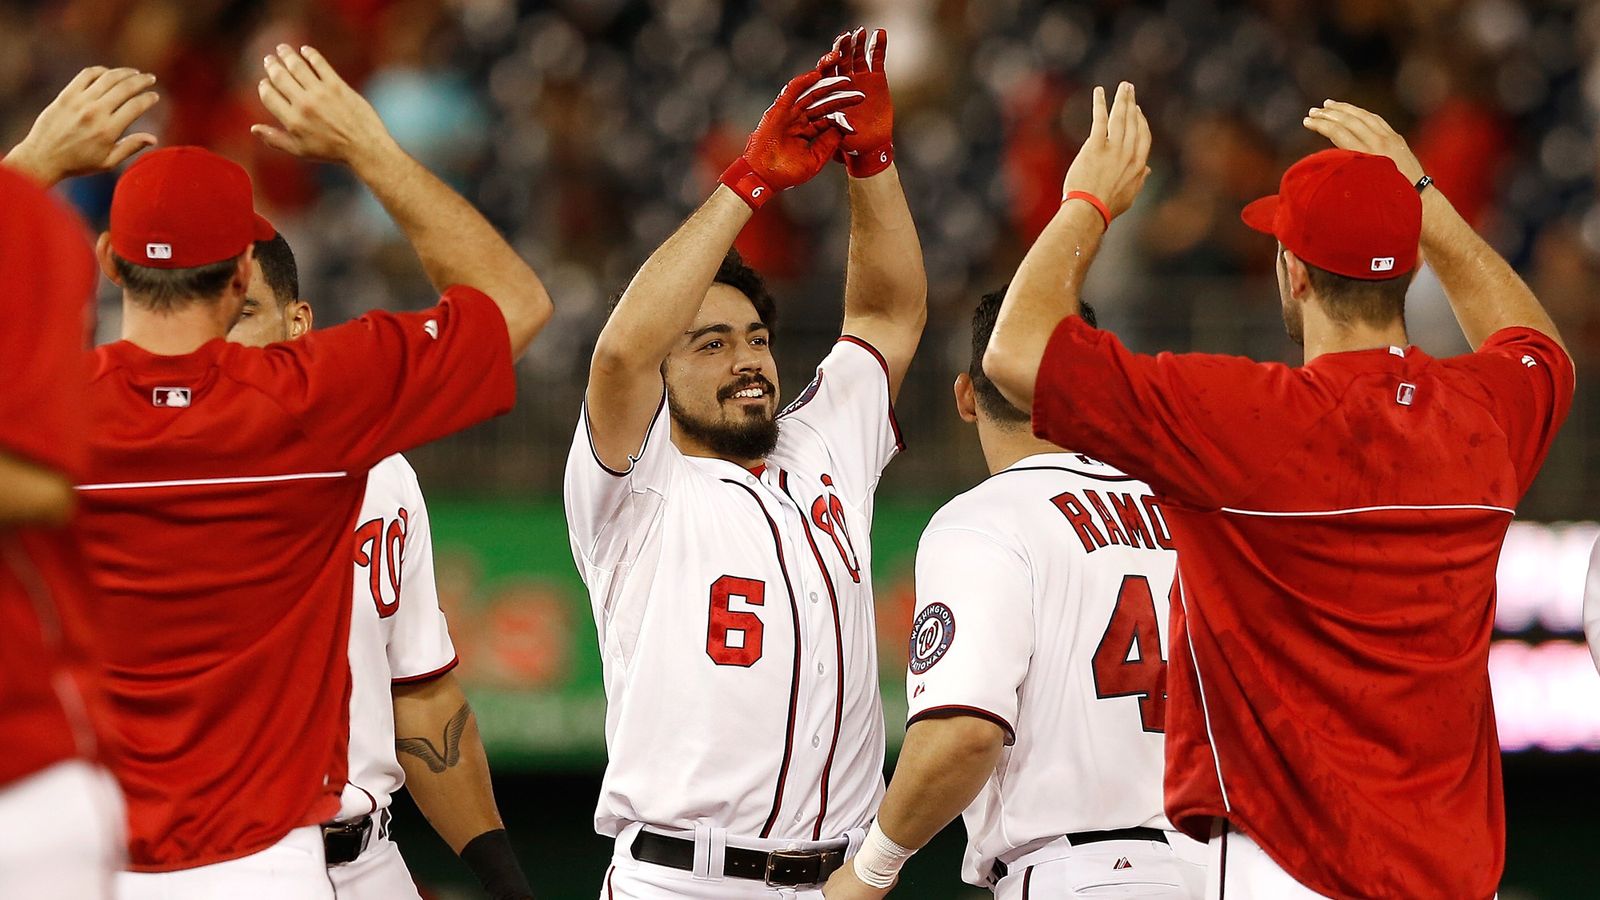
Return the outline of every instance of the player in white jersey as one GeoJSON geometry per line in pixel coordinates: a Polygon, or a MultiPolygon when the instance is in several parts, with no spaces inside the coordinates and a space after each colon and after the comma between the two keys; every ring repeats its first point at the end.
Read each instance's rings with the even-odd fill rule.
{"type": "Polygon", "coordinates": [[[878,689],[869,536],[879,473],[901,446],[891,404],[923,331],[926,287],[919,245],[890,152],[882,32],[863,38],[855,67],[835,56],[787,86],[713,196],[641,267],[600,334],[565,479],[565,503],[574,555],[592,597],[608,699],[606,730],[609,759],[596,815],[596,830],[618,840],[599,895],[608,900],[669,896],[702,898],[813,897],[863,831],[882,791],[883,721],[878,689]],[[817,174],[841,147],[850,159],[851,244],[842,335],[797,400],[778,413],[778,376],[769,347],[774,304],[757,275],[729,250],[758,203],[817,174]],[[844,128],[866,143],[841,141],[844,128]],[[846,119],[826,117],[851,103],[846,119]]]}
{"type": "MultiPolygon", "coordinates": [[[[328,874],[339,900],[421,900],[389,829],[391,796],[404,784],[436,830],[471,867],[494,900],[516,900],[533,896],[511,849],[492,794],[488,766],[471,708],[453,672],[458,660],[437,595],[428,513],[414,469],[397,453],[371,468],[354,535],[354,589],[348,653],[352,675],[348,775],[336,821],[322,826],[328,874]]],[[[282,235],[257,243],[242,317],[229,334],[229,341],[256,346],[299,338],[313,327],[312,307],[300,298],[296,260],[282,235]]]]}
{"type": "Polygon", "coordinates": [[[1000,900],[1102,896],[1176,898],[1203,896],[1205,847],[1175,832],[1162,811],[1166,666],[1164,644],[1176,557],[1163,515],[1147,486],[1107,465],[1032,437],[1028,415],[1007,403],[981,369],[1005,289],[984,296],[974,313],[972,363],[954,385],[958,413],[976,424],[991,477],[943,506],[923,533],[916,562],[917,611],[912,628],[907,683],[910,722],[897,768],[863,851],[826,885],[828,898],[884,897],[904,860],[962,813],[969,840],[961,874],[969,884],[992,887],[1000,900]]]}

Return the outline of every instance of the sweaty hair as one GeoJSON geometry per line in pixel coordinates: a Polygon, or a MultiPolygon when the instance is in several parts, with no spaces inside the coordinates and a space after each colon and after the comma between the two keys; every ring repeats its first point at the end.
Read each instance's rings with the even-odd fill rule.
{"type": "MultiPolygon", "coordinates": [[[[759,320],[767,327],[769,342],[775,332],[776,302],[768,290],[762,277],[757,271],[746,264],[737,250],[730,248],[713,279],[713,283],[726,285],[741,291],[753,305],[759,320]]],[[[625,291],[620,291],[612,297],[608,306],[608,312],[614,312],[625,291]]]]}
{"type": "Polygon", "coordinates": [[[155,312],[170,312],[191,303],[217,300],[228,286],[237,265],[237,257],[192,268],[169,269],[141,266],[130,262],[113,252],[112,262],[118,277],[131,299],[140,306],[155,312]]]}
{"type": "Polygon", "coordinates": [[[767,328],[770,337],[775,330],[776,302],[768,290],[762,277],[757,271],[746,264],[737,250],[730,248],[712,282],[729,286],[742,292],[753,305],[759,319],[767,328]]]}
{"type": "Polygon", "coordinates": [[[1339,324],[1348,326],[1359,323],[1381,327],[1403,318],[1406,295],[1414,273],[1381,280],[1355,279],[1333,273],[1302,261],[1307,271],[1310,285],[1330,317],[1339,324]]]}
{"type": "Polygon", "coordinates": [[[296,261],[290,246],[281,234],[276,234],[272,239],[254,242],[254,256],[261,266],[263,277],[274,296],[275,301],[280,305],[299,299],[300,293],[296,261]]]}
{"type": "MultiPolygon", "coordinates": [[[[992,335],[1004,297],[1009,287],[1009,283],[981,297],[974,311],[972,321],[972,349],[968,372],[974,387],[978,406],[986,416],[998,422],[1008,424],[1024,424],[1031,420],[1030,414],[1017,408],[1008,401],[983,370],[982,361],[992,335]]],[[[1091,327],[1098,326],[1094,310],[1087,302],[1080,300],[1080,315],[1091,327]]]]}

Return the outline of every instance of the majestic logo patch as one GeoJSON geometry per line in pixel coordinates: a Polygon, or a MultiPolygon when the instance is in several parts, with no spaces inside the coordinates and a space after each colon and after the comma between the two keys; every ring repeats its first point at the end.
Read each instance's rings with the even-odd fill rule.
{"type": "Polygon", "coordinates": [[[786,416],[807,404],[817,395],[824,375],[819,372],[816,377],[812,380],[796,399],[779,413],[779,417],[786,416]]]}
{"type": "Polygon", "coordinates": [[[158,407],[171,407],[176,408],[189,407],[191,402],[191,394],[190,389],[177,387],[157,387],[152,390],[152,405],[158,407]]]}
{"type": "Polygon", "coordinates": [[[929,670],[946,654],[953,640],[955,629],[953,613],[945,604],[934,602],[924,608],[913,623],[909,655],[909,669],[914,674],[921,675],[929,670]]]}

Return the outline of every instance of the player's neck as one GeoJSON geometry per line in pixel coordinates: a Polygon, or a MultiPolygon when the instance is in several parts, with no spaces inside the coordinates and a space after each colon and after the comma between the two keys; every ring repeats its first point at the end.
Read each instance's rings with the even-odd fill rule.
{"type": "Polygon", "coordinates": [[[1365,323],[1343,324],[1333,322],[1306,303],[1304,330],[1305,339],[1304,346],[1306,364],[1325,354],[1386,348],[1392,346],[1405,348],[1409,343],[1403,319],[1399,317],[1387,324],[1379,326],[1365,323]]]}
{"type": "Polygon", "coordinates": [[[1028,423],[999,425],[981,415],[977,423],[980,442],[990,474],[995,474],[1028,457],[1041,454],[1065,452],[1063,448],[1034,436],[1028,423]]]}
{"type": "Polygon", "coordinates": [[[230,323],[225,321],[221,302],[191,302],[171,311],[155,312],[124,297],[123,304],[122,338],[148,352],[156,355],[175,356],[191,353],[209,341],[226,336],[230,323]]]}

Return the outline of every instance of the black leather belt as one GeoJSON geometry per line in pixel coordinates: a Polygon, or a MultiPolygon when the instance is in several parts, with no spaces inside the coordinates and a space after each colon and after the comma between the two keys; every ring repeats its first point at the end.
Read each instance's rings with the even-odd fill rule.
{"type": "MultiPolygon", "coordinates": [[[[846,848],[817,851],[782,850],[770,852],[729,846],[725,850],[723,876],[759,880],[774,886],[795,886],[820,884],[842,865],[846,856],[846,848]]],[[[638,861],[689,871],[694,869],[695,841],[641,830],[632,843],[630,853],[638,861]]]]}
{"type": "MultiPolygon", "coordinates": [[[[1165,830],[1146,827],[1136,827],[1101,831],[1070,833],[1065,836],[1070,846],[1076,846],[1100,842],[1127,840],[1169,842],[1165,830]]],[[[991,872],[992,881],[997,882],[1008,874],[1008,866],[1000,860],[995,860],[991,872]]]]}
{"type": "Polygon", "coordinates": [[[390,813],[387,808],[375,814],[350,821],[325,823],[321,826],[326,864],[330,866],[347,864],[357,859],[371,844],[375,832],[379,838],[387,837],[390,813]]]}

